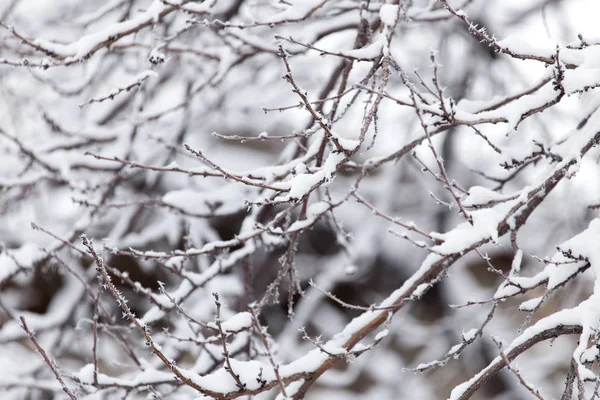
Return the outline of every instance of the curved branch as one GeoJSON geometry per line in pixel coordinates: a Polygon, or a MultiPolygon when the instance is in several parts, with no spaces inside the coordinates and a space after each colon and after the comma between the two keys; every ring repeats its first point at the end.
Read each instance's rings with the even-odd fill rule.
{"type": "MultiPolygon", "coordinates": [[[[570,334],[581,334],[582,330],[582,326],[578,325],[559,325],[540,332],[521,344],[515,347],[505,354],[505,358],[511,361],[530,348],[534,345],[542,341],[559,337],[560,336],[570,334]]],[[[462,389],[460,396],[456,397],[452,396],[451,399],[462,400],[467,400],[482,386],[500,371],[507,366],[505,359],[500,356],[494,359],[485,369],[469,381],[465,383],[465,387],[460,386],[455,389],[462,389]]]]}

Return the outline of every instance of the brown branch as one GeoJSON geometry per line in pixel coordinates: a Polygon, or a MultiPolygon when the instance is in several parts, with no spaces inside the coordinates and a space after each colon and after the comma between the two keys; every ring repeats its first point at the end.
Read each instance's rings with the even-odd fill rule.
{"type": "Polygon", "coordinates": [[[284,79],[291,84],[294,89],[293,92],[297,94],[301,99],[306,109],[323,130],[327,138],[334,144],[338,151],[342,152],[344,154],[348,154],[348,149],[341,145],[337,136],[333,133],[331,129],[318,112],[314,109],[305,92],[300,89],[295,80],[288,60],[288,55],[281,45],[279,47],[280,55],[284,63],[287,72],[284,79]]]}
{"type": "Polygon", "coordinates": [[[268,356],[270,362],[275,374],[278,385],[282,395],[286,398],[288,397],[285,389],[285,385],[280,375],[279,370],[279,365],[275,363],[269,344],[268,334],[266,328],[262,327],[254,310],[251,306],[250,308],[250,312],[252,316],[253,323],[262,341],[268,356]]]}
{"type": "MultiPolygon", "coordinates": [[[[347,349],[351,349],[365,337],[388,320],[390,312],[396,312],[412,299],[412,294],[420,285],[437,281],[443,272],[469,252],[485,244],[490,242],[491,238],[485,238],[472,244],[458,252],[452,253],[442,257],[431,265],[426,271],[421,272],[419,276],[415,277],[402,288],[402,292],[393,304],[393,310],[379,313],[368,323],[353,333],[343,346],[347,349]]],[[[539,186],[531,191],[527,199],[520,202],[513,207],[499,224],[497,230],[499,237],[514,229],[518,228],[524,225],[530,215],[565,176],[568,169],[579,162],[578,158],[573,160],[557,170],[539,186]]],[[[307,392],[306,391],[315,380],[334,365],[341,357],[335,356],[329,358],[321,364],[299,390],[299,399],[307,392]]],[[[600,131],[585,146],[581,151],[582,158],[600,139],[600,131]]],[[[574,327],[573,333],[581,332],[581,326],[574,327]]],[[[512,353],[508,354],[510,360],[512,353]]],[[[523,347],[522,351],[527,350],[523,347]]],[[[548,337],[556,337],[551,335],[548,337]]]]}
{"type": "Polygon", "coordinates": [[[217,310],[216,313],[215,322],[218,328],[221,343],[223,350],[222,354],[225,360],[225,366],[224,368],[232,377],[234,379],[239,390],[242,391],[246,389],[246,385],[241,382],[239,374],[235,373],[232,367],[230,359],[230,354],[227,348],[226,336],[223,330],[221,320],[221,304],[217,293],[213,293],[217,310]]]}
{"type": "Polygon", "coordinates": [[[458,398],[458,400],[467,400],[481,387],[505,367],[514,359],[537,343],[550,339],[556,338],[563,335],[572,334],[581,334],[583,328],[579,325],[561,325],[551,328],[545,329],[523,343],[510,350],[504,357],[498,357],[486,368],[485,373],[469,384],[469,386],[458,398]]]}
{"type": "Polygon", "coordinates": [[[206,163],[214,169],[222,174],[221,176],[227,179],[239,182],[249,186],[253,186],[258,187],[265,189],[269,189],[278,192],[286,192],[290,190],[286,188],[277,187],[262,183],[251,180],[251,178],[244,176],[235,175],[228,172],[212,161],[205,156],[201,151],[192,149],[188,144],[184,144],[185,148],[191,153],[195,155],[198,158],[206,163]]]}
{"type": "Polygon", "coordinates": [[[492,337],[493,342],[497,347],[499,351],[500,355],[508,370],[516,376],[520,384],[524,387],[534,396],[540,400],[544,400],[538,390],[533,388],[530,384],[528,384],[519,372],[519,371],[510,366],[510,361],[506,354],[502,349],[502,345],[496,338],[492,337]]]}
{"type": "Polygon", "coordinates": [[[27,325],[24,316],[19,317],[22,327],[43,358],[46,363],[50,368],[54,374],[57,380],[60,384],[64,392],[68,395],[71,400],[77,400],[77,398],[71,391],[67,386],[63,380],[59,372],[55,362],[50,358],[35,338],[34,334],[27,325]]]}

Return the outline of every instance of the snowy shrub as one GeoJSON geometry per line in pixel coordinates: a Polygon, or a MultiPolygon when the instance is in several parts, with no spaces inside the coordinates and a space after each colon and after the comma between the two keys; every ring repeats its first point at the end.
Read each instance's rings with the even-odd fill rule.
{"type": "Polygon", "coordinates": [[[594,37],[600,5],[595,1],[406,0],[396,1],[312,0],[145,0],[69,1],[6,0],[0,4],[0,386],[1,399],[275,399],[598,398],[600,342],[600,174],[600,40],[594,37]]]}

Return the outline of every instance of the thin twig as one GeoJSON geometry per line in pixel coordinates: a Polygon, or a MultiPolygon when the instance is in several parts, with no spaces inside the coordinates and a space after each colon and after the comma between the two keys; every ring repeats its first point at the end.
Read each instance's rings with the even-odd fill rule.
{"type": "Polygon", "coordinates": [[[38,342],[34,334],[27,325],[24,317],[20,316],[21,325],[24,330],[43,358],[46,363],[50,368],[54,374],[57,380],[60,384],[64,392],[68,395],[71,400],[77,400],[77,398],[71,391],[67,386],[62,378],[55,361],[50,358],[45,351],[38,342]]]}

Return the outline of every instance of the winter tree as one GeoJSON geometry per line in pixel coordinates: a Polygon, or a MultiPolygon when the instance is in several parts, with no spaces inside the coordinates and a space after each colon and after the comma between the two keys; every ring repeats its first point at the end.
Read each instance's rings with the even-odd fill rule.
{"type": "Polygon", "coordinates": [[[597,399],[600,395],[600,151],[600,40],[597,35],[599,3],[593,0],[379,0],[131,0],[83,1],[4,0],[0,2],[0,386],[1,399],[526,399],[597,399]]]}

